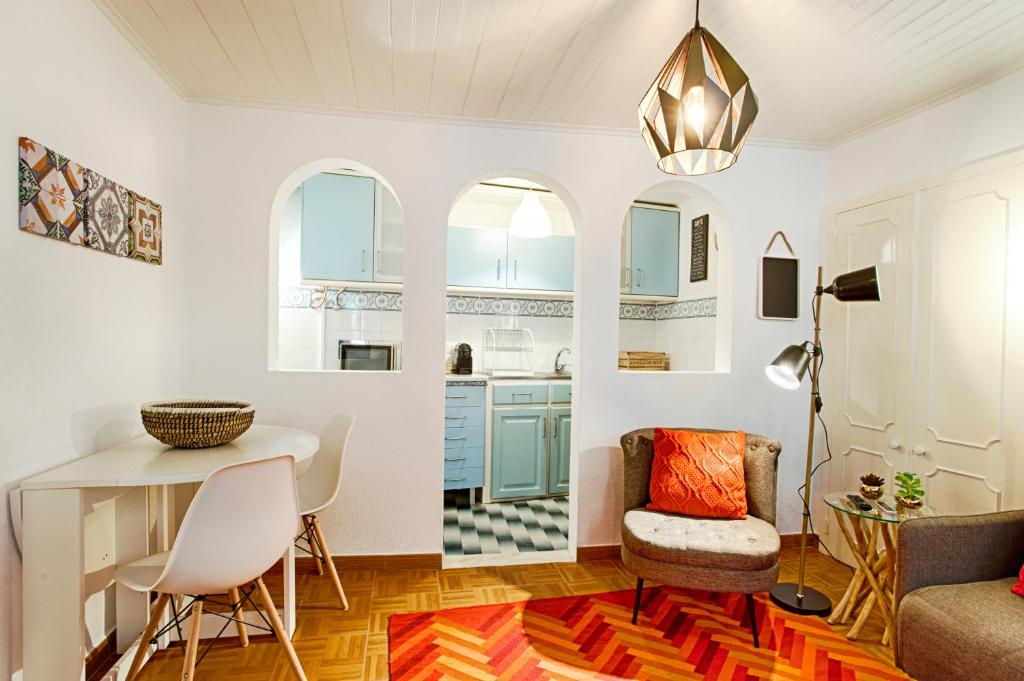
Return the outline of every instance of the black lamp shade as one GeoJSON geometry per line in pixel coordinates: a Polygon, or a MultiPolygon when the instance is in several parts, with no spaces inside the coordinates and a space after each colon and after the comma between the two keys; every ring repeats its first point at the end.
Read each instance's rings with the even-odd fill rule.
{"type": "Polygon", "coordinates": [[[876,268],[873,266],[837,276],[829,287],[825,288],[823,292],[833,295],[838,301],[880,301],[880,295],[876,268]]]}
{"type": "Polygon", "coordinates": [[[774,361],[765,368],[766,376],[775,384],[785,389],[792,390],[799,388],[801,381],[807,370],[811,359],[811,354],[805,345],[790,345],[782,351],[774,361]]]}

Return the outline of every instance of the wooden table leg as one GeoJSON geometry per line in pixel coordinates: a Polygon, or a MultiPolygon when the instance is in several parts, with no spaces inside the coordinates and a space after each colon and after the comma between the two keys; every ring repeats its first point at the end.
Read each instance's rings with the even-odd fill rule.
{"type": "Polygon", "coordinates": [[[23,633],[23,681],[81,680],[85,673],[85,656],[83,643],[85,578],[84,569],[83,496],[81,489],[25,489],[23,493],[23,606],[22,611],[23,633]]]}
{"type": "MultiPolygon", "coordinates": [[[[864,571],[865,576],[881,607],[881,611],[886,624],[890,629],[893,625],[893,616],[887,593],[885,591],[864,557],[858,552],[854,550],[854,556],[860,566],[864,571]]],[[[851,547],[855,546],[855,540],[850,531],[842,522],[842,511],[834,509],[836,514],[840,521],[840,528],[851,547]]],[[[872,533],[877,534],[877,527],[872,533]]]]}

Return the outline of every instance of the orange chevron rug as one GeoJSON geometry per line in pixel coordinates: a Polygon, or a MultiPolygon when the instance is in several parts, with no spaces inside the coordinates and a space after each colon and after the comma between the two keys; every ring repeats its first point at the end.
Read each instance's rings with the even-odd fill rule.
{"type": "Polygon", "coordinates": [[[867,654],[817,618],[795,616],[771,605],[763,595],[757,597],[757,615],[762,648],[753,648],[743,595],[702,592],[661,587],[647,590],[637,626],[631,624],[633,591],[624,591],[393,615],[388,626],[391,681],[464,680],[499,680],[506,681],[610,679],[664,680],[695,679],[742,681],[766,679],[813,679],[817,681],[884,681],[908,678],[902,672],[867,654]]]}

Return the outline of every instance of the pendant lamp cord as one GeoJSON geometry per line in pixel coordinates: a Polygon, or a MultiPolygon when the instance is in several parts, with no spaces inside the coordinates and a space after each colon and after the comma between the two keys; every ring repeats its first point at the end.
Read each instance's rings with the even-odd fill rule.
{"type": "Polygon", "coordinates": [[[700,26],[699,21],[699,14],[700,0],[696,0],[695,19],[695,26],[698,27],[700,26]]]}

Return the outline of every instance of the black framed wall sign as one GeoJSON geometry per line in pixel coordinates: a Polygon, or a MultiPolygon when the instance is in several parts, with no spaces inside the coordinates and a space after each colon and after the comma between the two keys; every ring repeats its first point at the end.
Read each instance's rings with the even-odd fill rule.
{"type": "Polygon", "coordinates": [[[799,262],[784,232],[777,231],[772,237],[760,262],[758,281],[758,316],[763,319],[794,320],[799,317],[799,262]],[[780,235],[788,251],[788,255],[770,255],[772,245],[780,235]]]}
{"type": "Polygon", "coordinates": [[[690,282],[706,281],[708,277],[708,246],[709,224],[709,215],[705,214],[691,220],[691,247],[690,282]]]}

